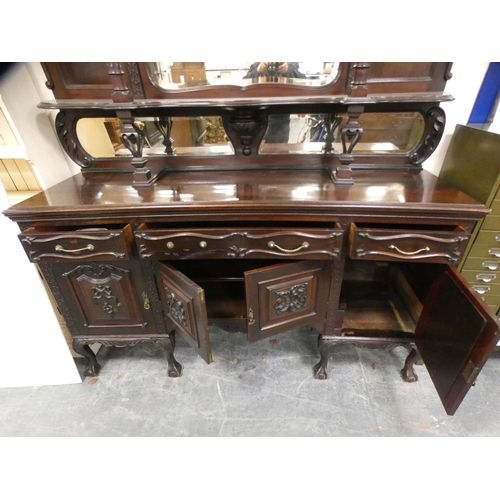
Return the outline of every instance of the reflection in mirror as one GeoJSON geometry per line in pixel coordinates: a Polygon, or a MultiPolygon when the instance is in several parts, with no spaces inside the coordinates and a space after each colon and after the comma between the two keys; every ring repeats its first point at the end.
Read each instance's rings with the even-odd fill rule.
{"type": "Polygon", "coordinates": [[[243,86],[261,83],[282,83],[303,86],[322,87],[332,82],[338,77],[339,63],[335,62],[271,62],[267,63],[259,62],[157,62],[148,64],[148,75],[153,84],[164,90],[178,90],[209,86],[226,85],[236,85],[243,86]]]}
{"type": "MultiPolygon", "coordinates": [[[[354,148],[353,154],[406,154],[419,144],[424,132],[424,118],[419,112],[407,112],[405,113],[363,113],[358,120],[363,132],[359,141],[354,148]]],[[[270,115],[267,130],[259,150],[259,154],[323,154],[327,143],[328,121],[326,115],[270,115]],[[279,134],[279,140],[275,139],[279,134]]],[[[332,145],[334,153],[342,153],[342,145],[340,135],[340,131],[348,120],[347,115],[339,115],[339,124],[334,123],[331,118],[333,134],[333,140],[332,145]]]]}
{"type": "MultiPolygon", "coordinates": [[[[217,116],[207,116],[203,117],[175,117],[171,119],[170,128],[165,125],[162,121],[151,117],[138,119],[134,124],[145,134],[145,145],[143,151],[143,156],[186,156],[202,156],[234,154],[234,150],[225,133],[221,117],[217,116]],[[165,137],[168,127],[170,136],[165,137]]],[[[84,150],[91,156],[95,158],[103,158],[132,156],[131,152],[127,149],[120,139],[121,127],[121,121],[117,118],[82,118],[77,123],[77,136],[84,150]]]]}

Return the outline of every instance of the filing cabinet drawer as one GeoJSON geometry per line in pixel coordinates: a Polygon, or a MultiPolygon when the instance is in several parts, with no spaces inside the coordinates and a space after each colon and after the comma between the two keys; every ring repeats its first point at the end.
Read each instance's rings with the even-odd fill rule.
{"type": "Polygon", "coordinates": [[[61,229],[31,227],[18,235],[19,239],[31,262],[37,263],[42,262],[61,262],[74,260],[97,261],[105,261],[121,259],[126,260],[130,258],[133,241],[133,235],[131,226],[127,225],[116,229],[102,228],[74,229],[69,230],[61,229]]]}
{"type": "Polygon", "coordinates": [[[350,242],[349,251],[351,259],[380,260],[403,260],[407,261],[416,260],[428,262],[459,263],[471,235],[458,226],[445,231],[428,229],[381,229],[370,227],[359,227],[352,223],[350,230],[350,242]]]}
{"type": "Polygon", "coordinates": [[[462,274],[467,281],[471,284],[476,284],[480,285],[487,284],[496,284],[494,285],[500,284],[500,272],[490,272],[471,270],[473,271],[462,271],[461,275],[462,274]]]}
{"type": "Polygon", "coordinates": [[[481,231],[486,230],[500,230],[500,215],[493,215],[489,214],[491,215],[486,216],[481,226],[481,231]]]}
{"type": "Polygon", "coordinates": [[[494,246],[488,245],[474,244],[468,254],[468,257],[478,258],[490,260],[495,260],[500,257],[500,244],[494,246]]]}
{"type": "Polygon", "coordinates": [[[500,272],[500,258],[496,259],[492,257],[493,258],[468,257],[465,262],[462,269],[462,273],[469,270],[475,271],[490,272],[500,272]]]}
{"type": "Polygon", "coordinates": [[[232,258],[277,258],[335,259],[339,257],[342,244],[342,230],[338,227],[330,229],[297,229],[291,230],[271,228],[267,229],[251,228],[221,229],[205,229],[173,230],[155,229],[143,224],[136,230],[135,237],[141,258],[153,259],[232,258]]]}
{"type": "Polygon", "coordinates": [[[484,230],[483,227],[475,239],[474,244],[488,245],[492,247],[500,247],[500,228],[496,231],[488,230],[484,230]]]}

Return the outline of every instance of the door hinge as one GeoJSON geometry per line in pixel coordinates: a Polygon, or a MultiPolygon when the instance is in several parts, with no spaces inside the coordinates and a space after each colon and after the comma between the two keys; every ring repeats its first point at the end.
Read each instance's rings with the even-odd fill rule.
{"type": "Polygon", "coordinates": [[[467,384],[474,385],[474,382],[480,371],[480,370],[481,369],[474,365],[474,363],[470,360],[469,360],[462,374],[467,384]]]}
{"type": "Polygon", "coordinates": [[[205,290],[202,289],[198,290],[199,298],[202,304],[205,302],[205,296],[204,291],[205,290]]]}

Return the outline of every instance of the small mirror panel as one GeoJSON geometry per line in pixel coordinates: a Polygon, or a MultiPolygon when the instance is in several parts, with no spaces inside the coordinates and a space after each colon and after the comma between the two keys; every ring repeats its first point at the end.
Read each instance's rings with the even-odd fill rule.
{"type": "MultiPolygon", "coordinates": [[[[143,156],[161,156],[165,155],[174,156],[197,156],[230,155],[235,153],[225,133],[221,117],[217,116],[208,116],[204,117],[173,117],[170,135],[171,143],[166,139],[158,125],[158,120],[152,117],[136,119],[135,126],[144,132],[145,140],[143,156]]],[[[77,136],[84,150],[91,156],[95,158],[103,158],[133,156],[122,142],[120,138],[122,126],[120,119],[116,118],[83,118],[77,121],[77,136]]]]}
{"type": "MultiPolygon", "coordinates": [[[[423,115],[418,112],[409,112],[405,113],[364,113],[359,118],[359,124],[363,131],[360,139],[354,148],[353,154],[406,154],[417,146],[422,138],[425,126],[423,115]]],[[[325,115],[286,115],[270,115],[268,123],[268,129],[260,146],[259,154],[323,154],[327,138],[327,127],[325,115]]],[[[334,130],[332,146],[334,153],[342,153],[343,149],[340,136],[340,132],[348,120],[347,115],[338,115],[340,123],[334,130]]]]}

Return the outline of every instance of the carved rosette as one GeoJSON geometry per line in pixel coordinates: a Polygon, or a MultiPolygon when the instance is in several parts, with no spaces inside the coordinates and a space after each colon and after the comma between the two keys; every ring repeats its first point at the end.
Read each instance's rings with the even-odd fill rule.
{"type": "Polygon", "coordinates": [[[181,325],[185,328],[189,327],[186,316],[186,313],[184,303],[176,297],[173,291],[167,287],[165,287],[165,291],[166,301],[169,308],[169,312],[174,319],[181,325]]]}
{"type": "Polygon", "coordinates": [[[92,160],[83,149],[78,139],[76,131],[76,117],[68,112],[60,111],[56,117],[55,123],[57,136],[64,150],[73,161],[83,168],[89,168],[92,164],[92,160]]]}
{"type": "Polygon", "coordinates": [[[424,129],[423,139],[415,152],[410,157],[410,163],[416,165],[420,164],[430,157],[437,147],[443,135],[446,121],[444,110],[438,107],[432,107],[427,113],[425,117],[425,131],[424,129]]]}
{"type": "Polygon", "coordinates": [[[307,304],[307,284],[293,285],[289,290],[276,292],[275,295],[277,299],[273,307],[277,316],[284,313],[291,313],[305,308],[307,304]]]}

